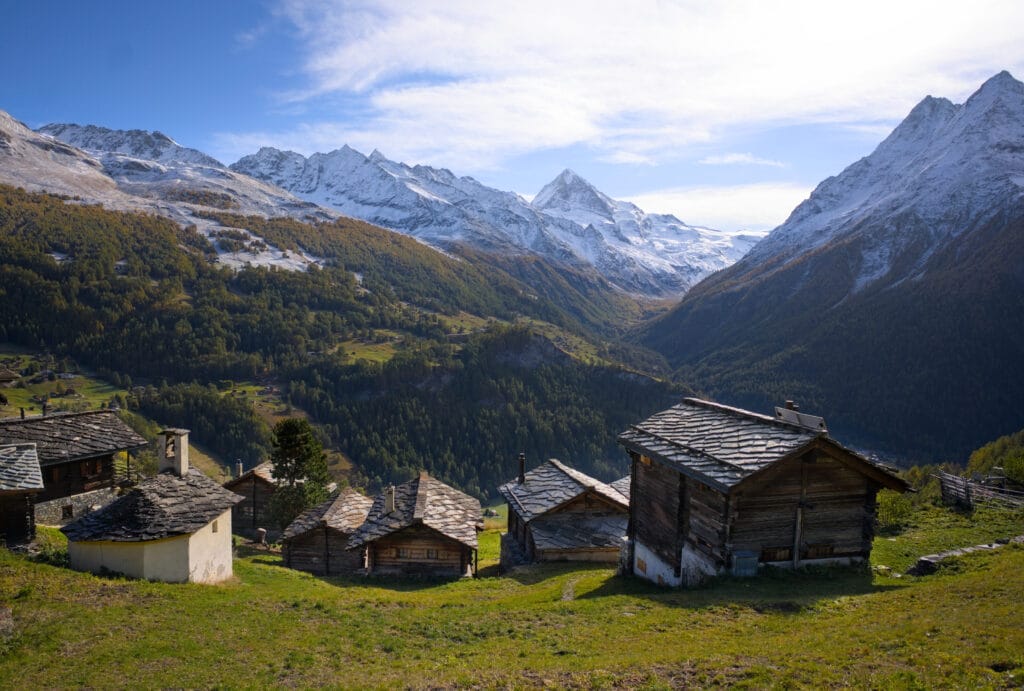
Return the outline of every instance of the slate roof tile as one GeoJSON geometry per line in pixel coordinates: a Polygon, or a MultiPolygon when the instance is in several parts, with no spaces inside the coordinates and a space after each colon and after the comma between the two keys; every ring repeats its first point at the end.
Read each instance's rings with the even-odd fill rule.
{"type": "Polygon", "coordinates": [[[628,515],[593,516],[565,513],[539,517],[530,524],[535,547],[539,550],[583,550],[597,548],[619,548],[627,531],[628,515]]]}
{"type": "Polygon", "coordinates": [[[628,493],[624,493],[612,485],[602,482],[568,466],[556,459],[551,459],[524,474],[525,482],[511,481],[499,487],[499,491],[517,514],[526,522],[530,521],[590,491],[626,508],[629,506],[628,493]]]}
{"type": "Polygon", "coordinates": [[[4,446],[0,446],[0,493],[13,492],[34,492],[44,489],[43,481],[35,443],[23,443],[4,446]]]}
{"type": "Polygon", "coordinates": [[[32,442],[36,444],[39,461],[42,467],[55,464],[107,455],[120,451],[145,447],[148,442],[128,426],[112,411],[90,411],[78,413],[60,413],[48,415],[0,420],[0,445],[32,442]]]}
{"type": "Polygon", "coordinates": [[[303,512],[286,528],[282,535],[283,539],[290,539],[322,526],[328,527],[345,534],[352,534],[364,523],[374,501],[353,489],[343,489],[338,495],[318,505],[303,512]]]}
{"type": "Polygon", "coordinates": [[[192,467],[182,478],[169,470],[145,479],[129,492],[108,505],[61,528],[71,541],[98,541],[134,542],[159,539],[196,532],[243,498],[220,485],[192,467]]]}
{"type": "Polygon", "coordinates": [[[395,509],[389,513],[385,512],[385,492],[376,496],[365,521],[349,540],[348,549],[354,549],[411,526],[421,524],[473,549],[477,548],[477,532],[483,529],[482,513],[479,501],[430,476],[425,472],[421,472],[418,478],[395,486],[395,509]]]}

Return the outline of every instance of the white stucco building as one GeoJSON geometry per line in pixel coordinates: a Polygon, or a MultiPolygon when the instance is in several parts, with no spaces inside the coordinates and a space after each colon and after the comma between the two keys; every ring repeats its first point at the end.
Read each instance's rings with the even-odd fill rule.
{"type": "Polygon", "coordinates": [[[189,468],[187,430],[170,429],[165,431],[165,446],[160,456],[160,472],[107,506],[62,528],[69,541],[69,559],[72,568],[97,573],[108,571],[144,579],[171,582],[215,583],[232,577],[232,536],[231,509],[242,497],[222,487],[197,470],[189,468]]]}

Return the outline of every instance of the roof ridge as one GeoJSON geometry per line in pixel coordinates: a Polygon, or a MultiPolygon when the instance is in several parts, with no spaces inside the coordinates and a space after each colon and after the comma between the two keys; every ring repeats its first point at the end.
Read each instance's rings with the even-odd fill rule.
{"type": "Polygon", "coordinates": [[[708,409],[720,411],[738,417],[751,419],[763,423],[769,423],[775,426],[817,434],[822,433],[805,426],[760,413],[703,399],[692,397],[685,397],[682,402],[708,409]]]}
{"type": "Polygon", "coordinates": [[[23,417],[16,417],[0,418],[0,425],[14,424],[26,422],[31,422],[50,419],[78,417],[106,414],[115,414],[114,410],[89,410],[85,411],[57,411],[45,414],[34,415],[23,417]]]}

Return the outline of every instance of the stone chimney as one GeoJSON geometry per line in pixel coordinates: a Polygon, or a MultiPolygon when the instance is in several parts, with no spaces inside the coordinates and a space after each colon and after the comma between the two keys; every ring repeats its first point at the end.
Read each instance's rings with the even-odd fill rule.
{"type": "Polygon", "coordinates": [[[518,484],[525,484],[525,470],[526,460],[525,453],[521,452],[518,457],[518,484]]]}
{"type": "Polygon", "coordinates": [[[235,478],[241,477],[243,473],[243,463],[239,460],[236,459],[235,474],[235,478]]]}
{"type": "Polygon", "coordinates": [[[395,489],[394,485],[390,485],[385,488],[385,506],[384,510],[385,514],[389,514],[395,511],[395,489]]]}
{"type": "Polygon", "coordinates": [[[799,411],[799,405],[792,400],[786,400],[785,405],[786,409],[795,411],[799,411]]]}
{"type": "Polygon", "coordinates": [[[163,452],[159,454],[159,472],[169,471],[180,477],[184,477],[189,471],[188,430],[182,429],[169,428],[161,432],[165,439],[163,452]]]}

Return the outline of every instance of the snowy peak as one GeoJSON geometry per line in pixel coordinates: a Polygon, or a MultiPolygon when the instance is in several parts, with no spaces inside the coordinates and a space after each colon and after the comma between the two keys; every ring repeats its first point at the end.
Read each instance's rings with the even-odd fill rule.
{"type": "Polygon", "coordinates": [[[922,276],[930,257],[954,239],[966,235],[1024,196],[1024,85],[1005,71],[989,79],[962,105],[930,96],[922,100],[874,152],[823,183],[743,261],[748,267],[770,262],[773,266],[831,244],[858,249],[845,261],[854,268],[851,289],[854,293],[878,282],[882,285],[922,276]]]}
{"type": "Polygon", "coordinates": [[[565,170],[541,189],[532,202],[532,207],[551,214],[570,219],[581,215],[580,212],[610,220],[613,215],[613,201],[569,168],[565,170]]]}
{"type": "Polygon", "coordinates": [[[120,154],[134,158],[166,164],[171,163],[205,166],[215,168],[224,168],[223,164],[209,156],[195,149],[183,147],[163,133],[140,130],[113,130],[92,125],[83,126],[75,124],[50,124],[38,129],[39,132],[81,149],[92,152],[120,154]]]}

